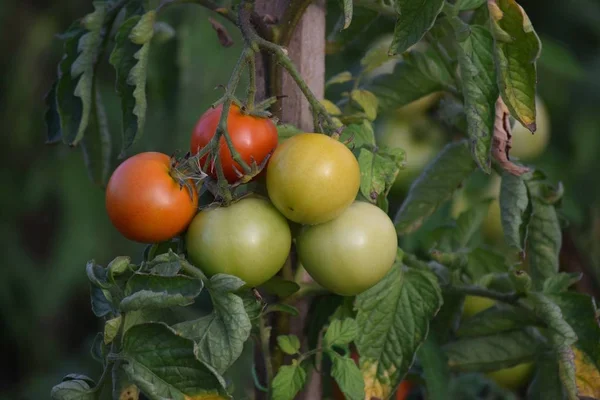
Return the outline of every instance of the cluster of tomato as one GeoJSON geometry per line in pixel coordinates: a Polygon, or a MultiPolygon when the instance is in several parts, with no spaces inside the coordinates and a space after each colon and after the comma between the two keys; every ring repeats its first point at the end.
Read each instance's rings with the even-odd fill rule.
{"type": "MultiPolygon", "coordinates": [[[[227,125],[232,144],[244,161],[261,163],[269,157],[265,176],[261,173],[257,178],[266,182],[268,199],[256,195],[246,196],[228,205],[214,204],[199,208],[197,190],[186,190],[177,177],[169,156],[153,152],[141,153],[126,160],[114,172],[107,186],[106,203],[109,217],[115,226],[125,237],[139,242],[152,243],[166,241],[184,232],[188,259],[208,275],[223,273],[239,276],[250,287],[259,286],[274,276],[285,263],[294,239],[299,261],[316,282],[332,292],[342,295],[356,295],[377,283],[391,268],[397,253],[397,237],[393,223],[381,209],[369,203],[356,201],[360,184],[360,171],[356,157],[344,144],[324,134],[300,133],[278,144],[277,126],[269,119],[253,116],[232,104],[228,116],[227,125]]],[[[215,135],[223,107],[217,107],[206,112],[197,123],[191,139],[191,152],[196,155],[215,135]]],[[[224,176],[231,183],[236,182],[242,169],[233,159],[223,136],[219,145],[219,157],[224,176]]],[[[206,174],[216,178],[215,162],[208,164],[206,174]]],[[[200,165],[206,165],[204,158],[199,160],[200,165]]]]}

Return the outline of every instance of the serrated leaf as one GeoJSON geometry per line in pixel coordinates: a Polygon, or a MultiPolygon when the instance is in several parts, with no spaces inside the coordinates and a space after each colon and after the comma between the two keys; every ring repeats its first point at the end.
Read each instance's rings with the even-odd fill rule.
{"type": "Polygon", "coordinates": [[[343,71],[333,76],[329,79],[326,81],[325,86],[326,88],[332,85],[345,83],[351,81],[353,78],[352,73],[348,71],[343,71]]]}
{"type": "Polygon", "coordinates": [[[544,203],[537,199],[531,199],[532,209],[532,213],[528,228],[526,247],[528,251],[530,267],[529,272],[531,276],[534,288],[538,290],[542,290],[545,280],[558,273],[559,263],[559,253],[562,242],[560,223],[554,206],[544,203]]]}
{"type": "Polygon", "coordinates": [[[122,316],[120,315],[116,317],[106,321],[104,329],[104,340],[103,338],[105,344],[110,344],[114,340],[121,325],[122,321],[122,316]]]}
{"type": "Polygon", "coordinates": [[[291,124],[283,124],[281,125],[277,125],[277,129],[279,140],[282,141],[302,132],[303,134],[303,130],[300,129],[291,124]]]}
{"type": "Polygon", "coordinates": [[[291,355],[297,354],[299,351],[301,346],[300,341],[296,335],[281,335],[277,337],[277,343],[280,349],[285,353],[291,355]]]}
{"type": "Polygon", "coordinates": [[[424,376],[427,395],[427,399],[432,400],[444,400],[448,399],[448,394],[450,379],[450,372],[447,363],[447,358],[439,345],[432,331],[417,352],[417,356],[422,367],[424,376]]]}
{"type": "Polygon", "coordinates": [[[90,386],[87,380],[81,379],[69,379],[53,387],[51,391],[51,398],[54,400],[95,400],[96,396],[94,388],[90,386]]]}
{"type": "Polygon", "coordinates": [[[224,388],[224,380],[212,368],[196,359],[193,352],[194,345],[192,341],[177,335],[173,330],[166,325],[157,323],[149,323],[134,326],[123,336],[123,351],[118,354],[119,358],[127,362],[123,367],[129,377],[141,390],[144,394],[153,399],[160,398],[179,399],[192,398],[197,395],[226,395],[224,388]]]}
{"type": "Polygon", "coordinates": [[[360,357],[360,367],[364,378],[366,398],[377,397],[386,399],[400,382],[413,362],[415,353],[427,336],[430,321],[442,305],[442,295],[435,275],[427,270],[410,268],[406,269],[397,262],[385,277],[373,287],[357,296],[355,306],[357,313],[356,320],[359,330],[358,335],[355,341],[360,357]]]}
{"type": "Polygon", "coordinates": [[[458,10],[462,11],[467,10],[472,10],[477,8],[484,4],[488,0],[458,0],[456,1],[455,6],[458,10]]]}
{"type": "Polygon", "coordinates": [[[119,306],[120,310],[126,312],[148,308],[166,308],[176,306],[184,306],[192,304],[194,300],[202,291],[203,285],[202,281],[195,278],[181,275],[175,276],[163,276],[140,273],[135,273],[128,281],[125,290],[125,296],[121,301],[119,306]]]}
{"type": "Polygon", "coordinates": [[[160,322],[170,324],[176,321],[173,310],[169,308],[159,309],[158,307],[153,309],[144,309],[128,312],[124,314],[123,329],[123,333],[127,331],[134,326],[151,322],[160,322]]]}
{"type": "Polygon", "coordinates": [[[331,370],[331,374],[346,399],[353,400],[363,400],[365,397],[365,383],[360,370],[353,359],[348,357],[342,357],[336,353],[330,352],[333,364],[331,370]]]}
{"type": "Polygon", "coordinates": [[[346,318],[342,320],[334,318],[325,332],[323,343],[324,347],[339,346],[346,345],[355,340],[358,333],[358,327],[355,320],[351,318],[346,318]]]}
{"type": "Polygon", "coordinates": [[[534,325],[539,322],[533,319],[528,315],[513,308],[504,308],[492,307],[478,313],[473,316],[462,321],[460,326],[456,333],[457,337],[461,338],[482,336],[517,330],[528,325],[534,325]]]}
{"type": "Polygon", "coordinates": [[[356,89],[351,91],[350,98],[359,105],[361,109],[365,112],[366,117],[372,122],[377,116],[378,100],[376,96],[371,92],[367,90],[356,89]]]}
{"type": "Polygon", "coordinates": [[[541,53],[541,43],[530,21],[522,7],[514,0],[496,0],[487,2],[495,45],[494,52],[498,74],[498,84],[504,101],[513,116],[531,131],[535,131],[536,110],[535,103],[536,85],[537,79],[535,63],[541,53]]]}
{"type": "Polygon", "coordinates": [[[210,279],[210,283],[207,287],[211,296],[214,310],[208,315],[195,320],[182,322],[172,327],[178,334],[195,342],[194,353],[198,359],[212,366],[220,373],[224,372],[240,355],[243,349],[243,345],[250,335],[252,326],[241,297],[231,292],[239,289],[244,283],[238,278],[223,274],[217,274],[210,279]]]}
{"type": "Polygon", "coordinates": [[[56,97],[56,90],[58,82],[59,81],[55,81],[46,96],[45,101],[46,107],[45,120],[47,131],[47,136],[46,143],[51,144],[58,143],[62,138],[62,133],[60,123],[60,116],[58,112],[58,107],[56,97]]]}
{"type": "Polygon", "coordinates": [[[494,42],[492,36],[483,26],[471,26],[468,36],[463,40],[459,40],[459,49],[458,58],[465,102],[465,110],[467,121],[467,133],[471,143],[471,149],[474,158],[480,168],[487,173],[491,172],[490,160],[495,118],[495,106],[499,93],[496,81],[496,74],[493,55],[494,42]]]}
{"type": "Polygon", "coordinates": [[[472,371],[492,371],[513,366],[531,360],[535,355],[537,344],[534,338],[524,331],[513,331],[500,334],[465,339],[451,342],[443,346],[449,361],[449,366],[453,369],[467,372],[472,371]]]}
{"type": "Polygon", "coordinates": [[[385,198],[393,185],[400,170],[403,166],[405,161],[405,152],[401,149],[389,149],[381,146],[376,153],[363,147],[359,152],[358,159],[361,176],[360,190],[364,197],[373,203],[376,203],[381,195],[385,198]]]}
{"type": "Polygon", "coordinates": [[[121,105],[123,122],[121,157],[132,146],[141,135],[145,124],[147,104],[146,99],[146,84],[147,64],[151,40],[153,33],[153,24],[156,16],[155,11],[150,11],[142,16],[136,15],[129,18],[120,26],[115,38],[115,46],[110,57],[110,62],[117,72],[117,91],[121,99],[121,105]]]}
{"type": "Polygon", "coordinates": [[[423,0],[419,2],[415,2],[410,0],[396,0],[395,5],[398,16],[394,30],[393,39],[389,52],[391,55],[402,53],[421,39],[433,25],[438,15],[443,8],[444,0],[423,0]]]}
{"type": "Polygon", "coordinates": [[[284,279],[278,276],[274,276],[266,282],[261,285],[260,284],[260,288],[265,290],[268,293],[279,297],[284,298],[288,297],[297,292],[301,288],[296,282],[284,279]]]}
{"type": "Polygon", "coordinates": [[[302,389],[306,382],[306,371],[294,360],[292,365],[285,365],[280,368],[272,383],[272,392],[274,400],[293,400],[298,392],[302,389]]]}
{"type": "Polygon", "coordinates": [[[188,263],[188,261],[178,255],[170,248],[169,248],[167,252],[156,256],[150,261],[144,264],[144,270],[150,273],[155,275],[168,276],[174,276],[178,274],[182,267],[182,263],[188,263]]]}
{"type": "Polygon", "coordinates": [[[543,292],[547,294],[555,294],[566,291],[571,286],[581,280],[583,273],[571,273],[561,272],[557,274],[550,277],[544,282],[543,287],[543,292]]]}
{"type": "Polygon", "coordinates": [[[340,142],[348,142],[348,146],[353,149],[359,149],[365,146],[371,147],[375,145],[375,135],[372,124],[368,121],[364,120],[361,124],[350,124],[345,127],[340,136],[340,142]]]}
{"type": "Polygon", "coordinates": [[[503,173],[500,192],[500,201],[501,217],[505,240],[508,245],[521,251],[525,248],[526,230],[529,219],[526,213],[529,205],[529,198],[526,185],[522,178],[508,173],[503,173]]]}
{"type": "Polygon", "coordinates": [[[407,196],[394,219],[398,234],[404,234],[412,232],[419,228],[425,220],[439,207],[446,201],[459,186],[475,169],[475,165],[470,155],[467,143],[463,141],[447,145],[430,164],[426,167],[417,180],[413,183],[407,196]]]}

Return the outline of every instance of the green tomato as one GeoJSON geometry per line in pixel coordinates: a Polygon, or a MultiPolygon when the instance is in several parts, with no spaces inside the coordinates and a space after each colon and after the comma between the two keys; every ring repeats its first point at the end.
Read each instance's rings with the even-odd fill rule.
{"type": "Polygon", "coordinates": [[[210,207],[199,212],[193,220],[188,229],[186,240],[189,259],[209,276],[220,273],[234,275],[245,281],[248,287],[254,287],[262,284],[275,275],[285,263],[291,247],[291,235],[289,226],[286,220],[271,203],[264,199],[252,197],[247,197],[226,207],[210,207]]]}
{"type": "Polygon", "coordinates": [[[468,318],[473,316],[495,305],[495,301],[485,297],[475,296],[471,296],[469,295],[465,297],[463,308],[463,318],[468,318]]]}
{"type": "Polygon", "coordinates": [[[517,391],[528,383],[532,375],[534,367],[534,363],[522,363],[512,367],[506,368],[486,373],[485,375],[499,386],[512,391],[517,391]]]}
{"type": "Polygon", "coordinates": [[[518,122],[515,123],[512,132],[512,145],[508,155],[526,161],[531,160],[541,155],[546,148],[550,138],[550,120],[548,112],[541,98],[536,97],[536,119],[537,131],[533,134],[526,128],[518,122]]]}
{"type": "Polygon", "coordinates": [[[267,188],[269,197],[278,210],[290,220],[302,224],[312,225],[327,222],[337,217],[355,200],[360,184],[360,171],[357,159],[345,145],[323,134],[303,133],[294,136],[279,145],[270,159],[267,169],[267,188]]]}
{"type": "Polygon", "coordinates": [[[355,202],[337,218],[327,223],[304,228],[296,240],[297,249],[299,260],[314,280],[325,288],[337,294],[348,296],[359,294],[377,283],[385,276],[392,266],[396,257],[398,242],[394,225],[387,215],[379,208],[371,204],[363,202],[355,202]]]}

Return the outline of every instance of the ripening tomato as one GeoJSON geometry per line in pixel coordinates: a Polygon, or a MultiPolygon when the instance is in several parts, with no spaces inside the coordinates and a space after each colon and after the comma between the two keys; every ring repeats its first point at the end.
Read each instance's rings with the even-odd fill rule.
{"type": "Polygon", "coordinates": [[[336,219],[319,225],[305,227],[296,240],[297,251],[300,262],[315,281],[325,288],[336,294],[350,296],[358,294],[373,286],[383,278],[393,265],[397,252],[398,241],[394,225],[385,212],[372,204],[356,201],[336,219]]]}
{"type": "Polygon", "coordinates": [[[168,240],[185,230],[196,213],[198,205],[198,198],[196,192],[180,185],[171,175],[171,161],[169,156],[156,152],[146,152],[135,155],[123,162],[113,173],[108,183],[106,191],[106,206],[109,217],[116,228],[128,239],[144,243],[153,243],[168,240]]]}
{"type": "Polygon", "coordinates": [[[190,225],[187,232],[186,241],[189,259],[209,276],[219,273],[234,275],[245,281],[248,287],[254,287],[262,284],[275,275],[285,263],[291,247],[291,232],[286,220],[269,201],[261,198],[247,197],[226,207],[210,207],[199,212],[190,225]]]}
{"type": "MultiPolygon", "coordinates": [[[[227,128],[234,147],[239,153],[242,159],[250,165],[254,159],[259,166],[278,144],[278,136],[275,124],[269,119],[243,114],[238,106],[232,104],[230,108],[227,123],[227,128]]],[[[196,154],[209,143],[215,134],[222,111],[222,104],[217,107],[206,111],[197,122],[192,135],[190,149],[192,154],[196,154]]],[[[244,172],[241,166],[234,161],[228,148],[225,137],[221,137],[219,145],[219,153],[225,177],[231,184],[239,179],[235,169],[242,173],[244,172]]],[[[214,164],[210,164],[207,173],[215,179],[217,174],[214,164]]],[[[203,167],[207,157],[203,157],[200,162],[203,167]]]]}
{"type": "Polygon", "coordinates": [[[303,133],[292,137],[281,144],[272,155],[267,170],[267,188],[269,197],[278,210],[290,220],[298,223],[311,225],[327,222],[340,215],[354,200],[358,192],[360,183],[360,172],[358,162],[350,150],[343,144],[323,134],[303,133]]]}

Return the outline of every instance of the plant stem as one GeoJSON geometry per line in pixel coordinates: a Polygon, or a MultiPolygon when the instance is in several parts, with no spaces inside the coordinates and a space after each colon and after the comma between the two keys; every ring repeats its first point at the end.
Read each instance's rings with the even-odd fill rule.
{"type": "Polygon", "coordinates": [[[247,94],[246,105],[251,112],[254,108],[256,91],[256,73],[255,56],[254,52],[248,52],[246,57],[246,61],[248,66],[248,73],[249,81],[247,90],[247,94]]]}
{"type": "Polygon", "coordinates": [[[267,327],[264,316],[259,317],[259,330],[260,340],[263,358],[265,366],[266,376],[266,383],[265,385],[268,389],[268,398],[271,398],[271,383],[273,379],[274,375],[273,366],[271,362],[270,349],[270,327],[267,327]]]}

